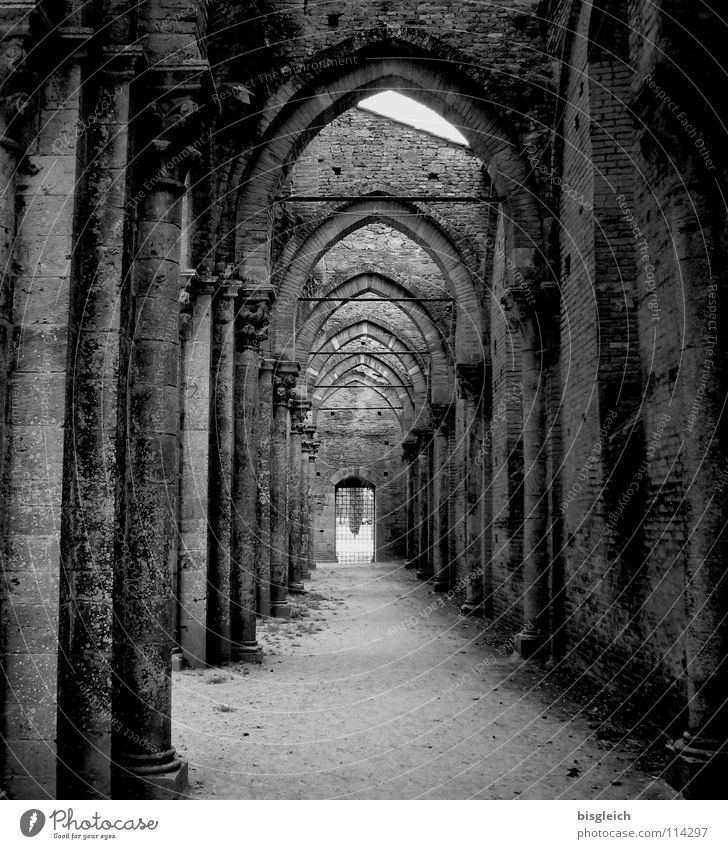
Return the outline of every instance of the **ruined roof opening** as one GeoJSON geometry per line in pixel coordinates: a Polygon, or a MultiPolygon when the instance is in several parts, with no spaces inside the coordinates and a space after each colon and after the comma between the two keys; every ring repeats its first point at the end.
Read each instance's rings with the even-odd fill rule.
{"type": "Polygon", "coordinates": [[[450,123],[432,109],[399,92],[387,90],[368,97],[358,102],[360,107],[405,124],[468,147],[468,141],[455,126],[450,123]]]}

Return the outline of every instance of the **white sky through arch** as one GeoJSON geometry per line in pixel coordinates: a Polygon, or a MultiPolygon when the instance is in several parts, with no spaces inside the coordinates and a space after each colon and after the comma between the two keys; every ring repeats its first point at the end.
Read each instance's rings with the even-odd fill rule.
{"type": "Polygon", "coordinates": [[[359,102],[359,106],[419,129],[425,130],[436,135],[464,145],[469,144],[464,136],[451,124],[433,110],[398,92],[390,90],[378,93],[359,102]]]}

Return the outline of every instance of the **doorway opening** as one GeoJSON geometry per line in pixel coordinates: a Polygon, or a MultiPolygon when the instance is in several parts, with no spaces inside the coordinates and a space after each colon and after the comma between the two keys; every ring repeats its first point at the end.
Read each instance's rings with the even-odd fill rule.
{"type": "Polygon", "coordinates": [[[366,563],[373,562],[375,558],[375,494],[374,487],[366,484],[357,478],[349,478],[338,484],[335,491],[335,555],[338,563],[366,563]]]}

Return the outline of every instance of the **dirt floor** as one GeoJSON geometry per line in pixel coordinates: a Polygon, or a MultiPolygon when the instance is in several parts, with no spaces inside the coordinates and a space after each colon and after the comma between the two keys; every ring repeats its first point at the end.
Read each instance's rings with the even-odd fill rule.
{"type": "Polygon", "coordinates": [[[611,728],[608,737],[601,732],[608,726],[577,704],[551,698],[542,667],[525,666],[510,654],[508,642],[493,637],[483,621],[461,617],[454,602],[447,601],[396,564],[337,565],[321,563],[307,583],[308,595],[293,597],[292,621],[273,620],[260,624],[260,640],[266,654],[262,666],[238,664],[220,669],[175,672],[173,740],[190,764],[191,797],[237,799],[515,799],[670,799],[676,791],[637,764],[644,745],[611,728]]]}

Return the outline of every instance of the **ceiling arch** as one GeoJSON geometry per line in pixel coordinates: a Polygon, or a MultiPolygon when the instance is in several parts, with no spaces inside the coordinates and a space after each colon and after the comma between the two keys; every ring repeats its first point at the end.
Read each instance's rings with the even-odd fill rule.
{"type": "MultiPolygon", "coordinates": [[[[363,320],[347,326],[331,334],[320,347],[334,346],[334,351],[322,351],[313,355],[310,359],[307,368],[307,373],[314,375],[318,374],[320,370],[317,366],[333,359],[338,354],[356,354],[367,353],[372,355],[383,354],[388,356],[391,351],[398,352],[395,358],[409,375],[415,367],[426,377],[432,373],[428,367],[429,363],[420,355],[405,351],[406,347],[401,340],[391,329],[374,322],[363,320]],[[389,350],[381,351],[376,349],[336,351],[336,347],[343,347],[352,342],[366,337],[370,338],[389,350]]],[[[438,367],[446,366],[445,361],[440,361],[438,367]]]]}
{"type": "MultiPolygon", "coordinates": [[[[446,357],[454,359],[454,352],[449,348],[445,334],[436,324],[426,307],[417,301],[401,302],[401,298],[412,298],[417,297],[403,285],[379,273],[364,271],[349,276],[345,281],[322,293],[322,297],[333,298],[356,298],[369,294],[379,297],[387,298],[412,321],[422,335],[425,345],[431,350],[441,350],[446,357]]],[[[312,350],[314,341],[321,328],[341,307],[341,303],[321,301],[314,308],[303,324],[298,328],[296,349],[302,357],[312,350]]]]}
{"type": "MultiPolygon", "coordinates": [[[[438,61],[438,55],[366,56],[367,61],[330,70],[294,92],[267,127],[250,162],[240,158],[233,162],[228,177],[228,198],[219,239],[236,232],[235,259],[247,262],[246,271],[253,276],[264,276],[269,272],[263,247],[267,240],[269,211],[294,162],[318,131],[368,94],[378,90],[397,89],[432,108],[460,129],[476,155],[498,172],[499,192],[507,197],[507,212],[515,224],[517,246],[540,249],[542,245],[541,220],[535,200],[527,186],[528,169],[515,139],[496,115],[489,100],[474,93],[481,90],[467,84],[466,78],[459,79],[454,67],[438,61]]],[[[379,36],[360,52],[366,53],[375,43],[385,41],[379,36]]],[[[403,54],[410,52],[403,43],[395,48],[403,54]]]]}
{"type": "Polygon", "coordinates": [[[469,268],[464,263],[457,247],[444,231],[410,204],[383,196],[365,198],[339,207],[333,215],[320,224],[298,249],[283,271],[271,325],[271,344],[274,354],[295,360],[295,327],[298,298],[313,267],[332,246],[353,231],[374,221],[386,223],[404,234],[425,249],[439,267],[453,297],[456,314],[456,332],[455,349],[458,362],[471,363],[483,361],[483,323],[479,300],[469,268]]]}

